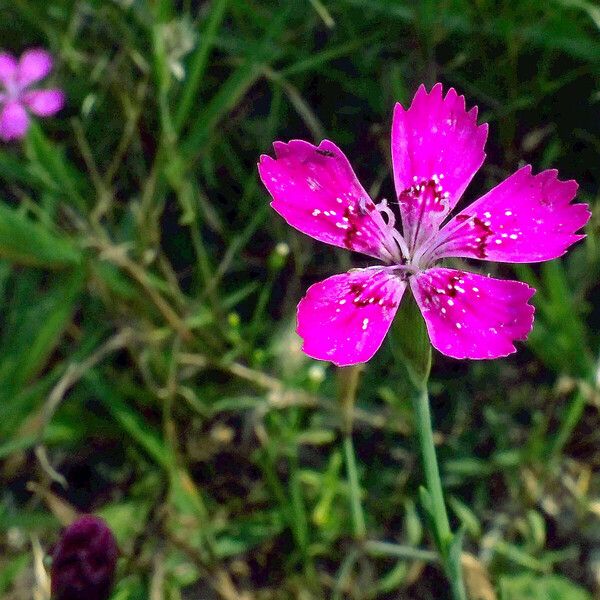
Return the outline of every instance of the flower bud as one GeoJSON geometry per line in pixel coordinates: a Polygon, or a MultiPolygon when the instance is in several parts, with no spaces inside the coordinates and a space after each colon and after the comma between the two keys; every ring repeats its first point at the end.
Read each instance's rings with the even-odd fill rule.
{"type": "Polygon", "coordinates": [[[270,270],[277,272],[281,270],[285,266],[290,250],[288,243],[279,242],[275,247],[271,253],[268,259],[268,265],[270,270]]]}
{"type": "Polygon", "coordinates": [[[51,572],[52,600],[107,600],[113,584],[118,552],[116,541],[111,531],[103,519],[92,515],[85,515],[79,518],[64,530],[54,550],[51,572]]]}

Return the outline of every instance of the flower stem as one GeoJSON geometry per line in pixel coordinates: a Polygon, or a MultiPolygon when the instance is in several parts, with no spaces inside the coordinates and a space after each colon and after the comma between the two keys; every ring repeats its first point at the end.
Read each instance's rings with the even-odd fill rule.
{"type": "Polygon", "coordinates": [[[460,554],[456,557],[450,552],[455,537],[452,533],[447,515],[434,443],[428,394],[426,380],[417,389],[413,397],[413,405],[426,482],[429,501],[429,506],[425,507],[429,514],[444,571],[450,581],[453,600],[467,600],[463,581],[460,554]]]}
{"type": "Polygon", "coordinates": [[[420,447],[427,486],[432,502],[432,507],[439,539],[444,544],[448,543],[452,535],[443,497],[441,481],[434,443],[431,421],[428,392],[424,384],[413,397],[413,406],[415,415],[420,447]]]}

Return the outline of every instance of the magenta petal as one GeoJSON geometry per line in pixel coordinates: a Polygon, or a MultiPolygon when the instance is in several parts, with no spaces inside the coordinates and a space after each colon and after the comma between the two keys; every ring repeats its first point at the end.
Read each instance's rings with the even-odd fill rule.
{"type": "Polygon", "coordinates": [[[558,181],[556,170],[548,170],[533,176],[529,165],[512,175],[464,210],[447,224],[440,233],[440,238],[431,254],[433,259],[453,256],[486,259],[501,262],[537,262],[553,259],[564,254],[569,246],[583,237],[575,233],[588,222],[590,214],[587,204],[571,204],[578,187],[575,181],[558,181]]]}
{"type": "Polygon", "coordinates": [[[36,115],[42,117],[50,116],[56,113],[64,106],[65,96],[62,90],[54,89],[48,90],[38,90],[26,92],[23,96],[23,103],[36,115]]]}
{"type": "Polygon", "coordinates": [[[25,87],[46,77],[52,71],[53,62],[52,56],[44,49],[35,48],[26,51],[21,56],[18,67],[18,82],[21,88],[25,87]]]}
{"type": "Polygon", "coordinates": [[[305,141],[293,140],[288,143],[274,142],[276,159],[262,154],[258,167],[261,179],[273,198],[271,205],[290,225],[318,240],[379,258],[385,254],[384,241],[389,235],[387,226],[370,198],[357,179],[348,160],[336,145],[326,139],[317,147],[305,141]]]}
{"type": "Polygon", "coordinates": [[[368,361],[379,348],[391,324],[407,284],[386,268],[367,268],[333,276],[310,287],[298,306],[298,333],[304,340],[303,351],[313,358],[331,361],[340,367],[368,361]]]}
{"type": "Polygon", "coordinates": [[[12,54],[4,52],[0,52],[0,82],[4,87],[9,87],[14,83],[17,70],[17,61],[12,54]]]}
{"type": "Polygon", "coordinates": [[[401,210],[404,236],[413,248],[434,233],[457,202],[485,158],[484,147],[487,136],[487,124],[477,126],[477,107],[466,112],[464,96],[459,96],[452,87],[443,98],[441,86],[438,82],[428,94],[423,84],[418,90],[409,109],[405,110],[400,104],[396,104],[393,117],[391,146],[395,186],[401,210]]]}
{"type": "Polygon", "coordinates": [[[527,303],[536,291],[522,282],[495,279],[472,273],[443,268],[433,268],[411,277],[411,288],[425,320],[432,344],[442,353],[455,358],[488,359],[503,357],[515,351],[514,340],[525,340],[533,325],[534,307],[527,303]]]}
{"type": "Polygon", "coordinates": [[[28,116],[23,106],[16,102],[8,102],[2,109],[0,113],[0,139],[7,141],[22,138],[25,134],[28,128],[29,120],[28,116]]]}

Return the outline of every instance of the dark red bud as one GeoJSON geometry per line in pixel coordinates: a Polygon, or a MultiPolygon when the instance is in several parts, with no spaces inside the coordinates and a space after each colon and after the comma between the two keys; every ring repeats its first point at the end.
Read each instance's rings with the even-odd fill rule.
{"type": "Polygon", "coordinates": [[[51,572],[52,600],[107,600],[113,584],[118,552],[116,541],[111,531],[103,519],[92,515],[85,515],[79,518],[64,530],[54,550],[51,572]]]}

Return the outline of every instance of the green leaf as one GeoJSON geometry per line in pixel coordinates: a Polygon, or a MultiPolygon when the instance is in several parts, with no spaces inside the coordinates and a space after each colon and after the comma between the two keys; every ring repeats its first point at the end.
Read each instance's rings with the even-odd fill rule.
{"type": "Polygon", "coordinates": [[[50,283],[46,281],[42,273],[35,271],[25,271],[9,279],[10,290],[3,311],[5,318],[0,339],[0,399],[10,401],[13,408],[25,384],[31,383],[44,368],[60,343],[64,332],[71,320],[85,283],[85,278],[82,268],[55,274],[50,283]]]}
{"type": "Polygon", "coordinates": [[[423,526],[416,509],[414,501],[410,498],[404,500],[405,514],[404,521],[408,542],[412,545],[416,545],[420,544],[423,538],[423,526]]]}
{"type": "Polygon", "coordinates": [[[7,206],[6,204],[0,203],[0,256],[20,264],[50,268],[58,268],[76,265],[82,262],[82,253],[72,241],[51,231],[45,226],[27,217],[20,212],[7,206]]]}
{"type": "Polygon", "coordinates": [[[331,455],[326,471],[323,475],[321,489],[321,495],[312,513],[312,521],[319,527],[323,526],[330,522],[333,502],[339,489],[341,467],[343,462],[341,453],[335,450],[331,455]]]}
{"type": "Polygon", "coordinates": [[[29,553],[26,552],[11,559],[6,561],[5,563],[0,564],[0,594],[4,597],[4,595],[10,588],[21,572],[29,565],[30,561],[29,553]]]}
{"type": "MultiPolygon", "coordinates": [[[[588,345],[588,330],[581,316],[581,303],[573,296],[573,282],[569,281],[565,264],[557,260],[540,265],[541,279],[537,282],[538,292],[532,299],[537,311],[535,326],[529,337],[528,344],[547,366],[559,373],[567,373],[587,379],[593,370],[593,358],[588,345]]],[[[537,285],[535,279],[531,280],[530,269],[518,268],[517,272],[533,285],[537,285]]]]}
{"type": "Polygon", "coordinates": [[[472,509],[457,498],[453,496],[448,496],[448,503],[461,522],[466,531],[475,538],[479,538],[481,536],[482,530],[481,524],[477,516],[472,509]]]}
{"type": "Polygon", "coordinates": [[[16,158],[10,153],[4,150],[0,150],[0,179],[29,186],[33,185],[38,186],[47,187],[44,183],[44,178],[35,173],[35,171],[25,165],[23,161],[16,158]]]}
{"type": "Polygon", "coordinates": [[[98,511],[98,515],[105,519],[115,536],[119,547],[123,549],[128,544],[132,544],[136,536],[143,532],[148,520],[148,514],[151,504],[150,502],[132,501],[125,501],[123,502],[105,505],[98,511]]]}
{"type": "Polygon", "coordinates": [[[513,576],[505,576],[500,579],[500,600],[592,600],[592,596],[585,590],[564,577],[552,575],[537,576],[529,573],[513,576]]]}
{"type": "Polygon", "coordinates": [[[74,313],[76,304],[85,285],[85,278],[83,270],[76,268],[69,277],[62,278],[49,294],[45,318],[37,323],[37,328],[34,336],[28,339],[26,351],[21,362],[18,376],[20,381],[25,382],[32,378],[46,363],[52,352],[60,340],[74,313]]]}
{"type": "Polygon", "coordinates": [[[53,142],[45,136],[38,124],[32,122],[25,140],[26,151],[36,171],[36,175],[48,182],[48,189],[59,190],[62,196],[78,209],[82,210],[86,209],[86,202],[83,194],[87,193],[87,180],[73,165],[67,158],[64,151],[53,142]]]}
{"type": "Polygon", "coordinates": [[[116,583],[115,588],[109,600],[146,600],[148,597],[148,591],[142,582],[139,575],[135,574],[128,577],[120,579],[116,583]]]}
{"type": "Polygon", "coordinates": [[[273,510],[230,521],[222,532],[217,534],[216,545],[216,554],[221,558],[238,555],[247,552],[267,540],[275,537],[283,531],[285,523],[281,516],[280,511],[273,510]]]}

